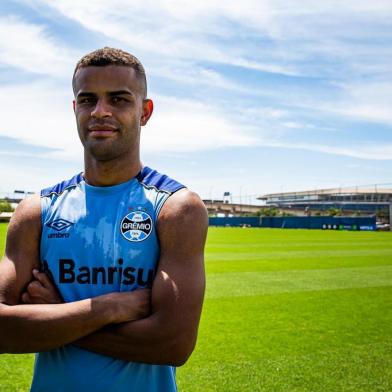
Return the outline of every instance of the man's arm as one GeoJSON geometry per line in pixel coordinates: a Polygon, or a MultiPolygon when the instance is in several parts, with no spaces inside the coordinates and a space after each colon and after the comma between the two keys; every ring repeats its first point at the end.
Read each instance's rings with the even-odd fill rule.
{"type": "Polygon", "coordinates": [[[21,202],[13,215],[8,230],[5,255],[0,265],[0,353],[8,352],[14,353],[44,351],[64,345],[93,332],[108,324],[128,321],[145,316],[147,307],[140,306],[138,315],[133,302],[134,293],[113,293],[89,299],[68,303],[44,305],[19,305],[22,293],[32,278],[32,269],[39,267],[39,253],[41,230],[41,213],[39,196],[34,196],[21,202]]]}
{"type": "Polygon", "coordinates": [[[144,319],[113,326],[108,326],[75,342],[80,347],[106,355],[129,361],[180,366],[187,360],[195,346],[205,287],[204,258],[204,247],[208,224],[208,216],[204,205],[198,196],[185,189],[179,191],[169,198],[164,205],[159,216],[157,225],[161,251],[157,273],[153,283],[152,292],[152,312],[150,316],[144,319]]]}

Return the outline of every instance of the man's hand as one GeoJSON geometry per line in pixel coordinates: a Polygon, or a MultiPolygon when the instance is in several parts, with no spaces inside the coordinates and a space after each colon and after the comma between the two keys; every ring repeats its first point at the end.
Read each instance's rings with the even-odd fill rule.
{"type": "Polygon", "coordinates": [[[36,269],[33,269],[32,273],[34,278],[28,285],[25,292],[22,295],[21,299],[23,303],[28,304],[58,304],[64,302],[60,294],[55,286],[46,273],[40,272],[36,269]]]}
{"type": "MultiPolygon", "coordinates": [[[[150,314],[150,298],[151,290],[147,289],[139,289],[134,291],[125,293],[111,293],[101,297],[103,298],[107,298],[109,306],[113,307],[117,314],[116,319],[122,322],[138,320],[147,316],[150,314]],[[113,301],[111,305],[109,305],[109,301],[113,301]]],[[[43,272],[33,269],[32,273],[34,278],[28,285],[26,291],[22,295],[22,301],[26,304],[58,304],[64,302],[56,287],[47,274],[43,272]]]]}
{"type": "Polygon", "coordinates": [[[97,297],[107,300],[107,306],[113,310],[117,319],[113,320],[111,324],[119,324],[142,319],[150,315],[151,311],[150,299],[151,291],[150,289],[140,289],[129,292],[130,291],[118,292],[114,292],[97,297]]]}

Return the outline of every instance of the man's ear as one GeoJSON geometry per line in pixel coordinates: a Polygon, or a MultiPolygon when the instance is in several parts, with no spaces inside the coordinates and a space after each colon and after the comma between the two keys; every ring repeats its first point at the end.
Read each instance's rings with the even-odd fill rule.
{"type": "Polygon", "coordinates": [[[76,102],[77,101],[73,100],[73,109],[75,113],[76,107],[76,102]]]}
{"type": "Polygon", "coordinates": [[[153,101],[150,99],[144,99],[143,102],[143,109],[141,119],[141,124],[142,126],[146,125],[152,114],[153,110],[153,101]]]}

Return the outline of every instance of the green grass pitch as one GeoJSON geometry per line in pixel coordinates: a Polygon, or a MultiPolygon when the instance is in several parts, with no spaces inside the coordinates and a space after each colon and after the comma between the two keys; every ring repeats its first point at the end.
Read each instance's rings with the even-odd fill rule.
{"type": "MultiPolygon", "coordinates": [[[[197,346],[188,363],[177,370],[179,391],[392,391],[392,233],[378,232],[351,232],[267,229],[210,228],[206,252],[207,290],[197,346]]],[[[33,355],[1,355],[0,360],[0,391],[28,391],[32,371],[33,355]]],[[[6,225],[0,225],[0,252],[3,248],[6,225]]]]}

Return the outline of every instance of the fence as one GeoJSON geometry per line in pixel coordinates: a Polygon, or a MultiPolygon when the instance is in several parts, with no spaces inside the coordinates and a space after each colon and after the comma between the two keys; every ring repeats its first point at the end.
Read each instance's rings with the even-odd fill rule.
{"type": "Polygon", "coordinates": [[[310,217],[295,217],[291,216],[289,217],[209,217],[209,226],[226,226],[237,227],[242,226],[272,228],[322,229],[349,230],[376,230],[376,217],[326,217],[322,216],[310,217]]]}

